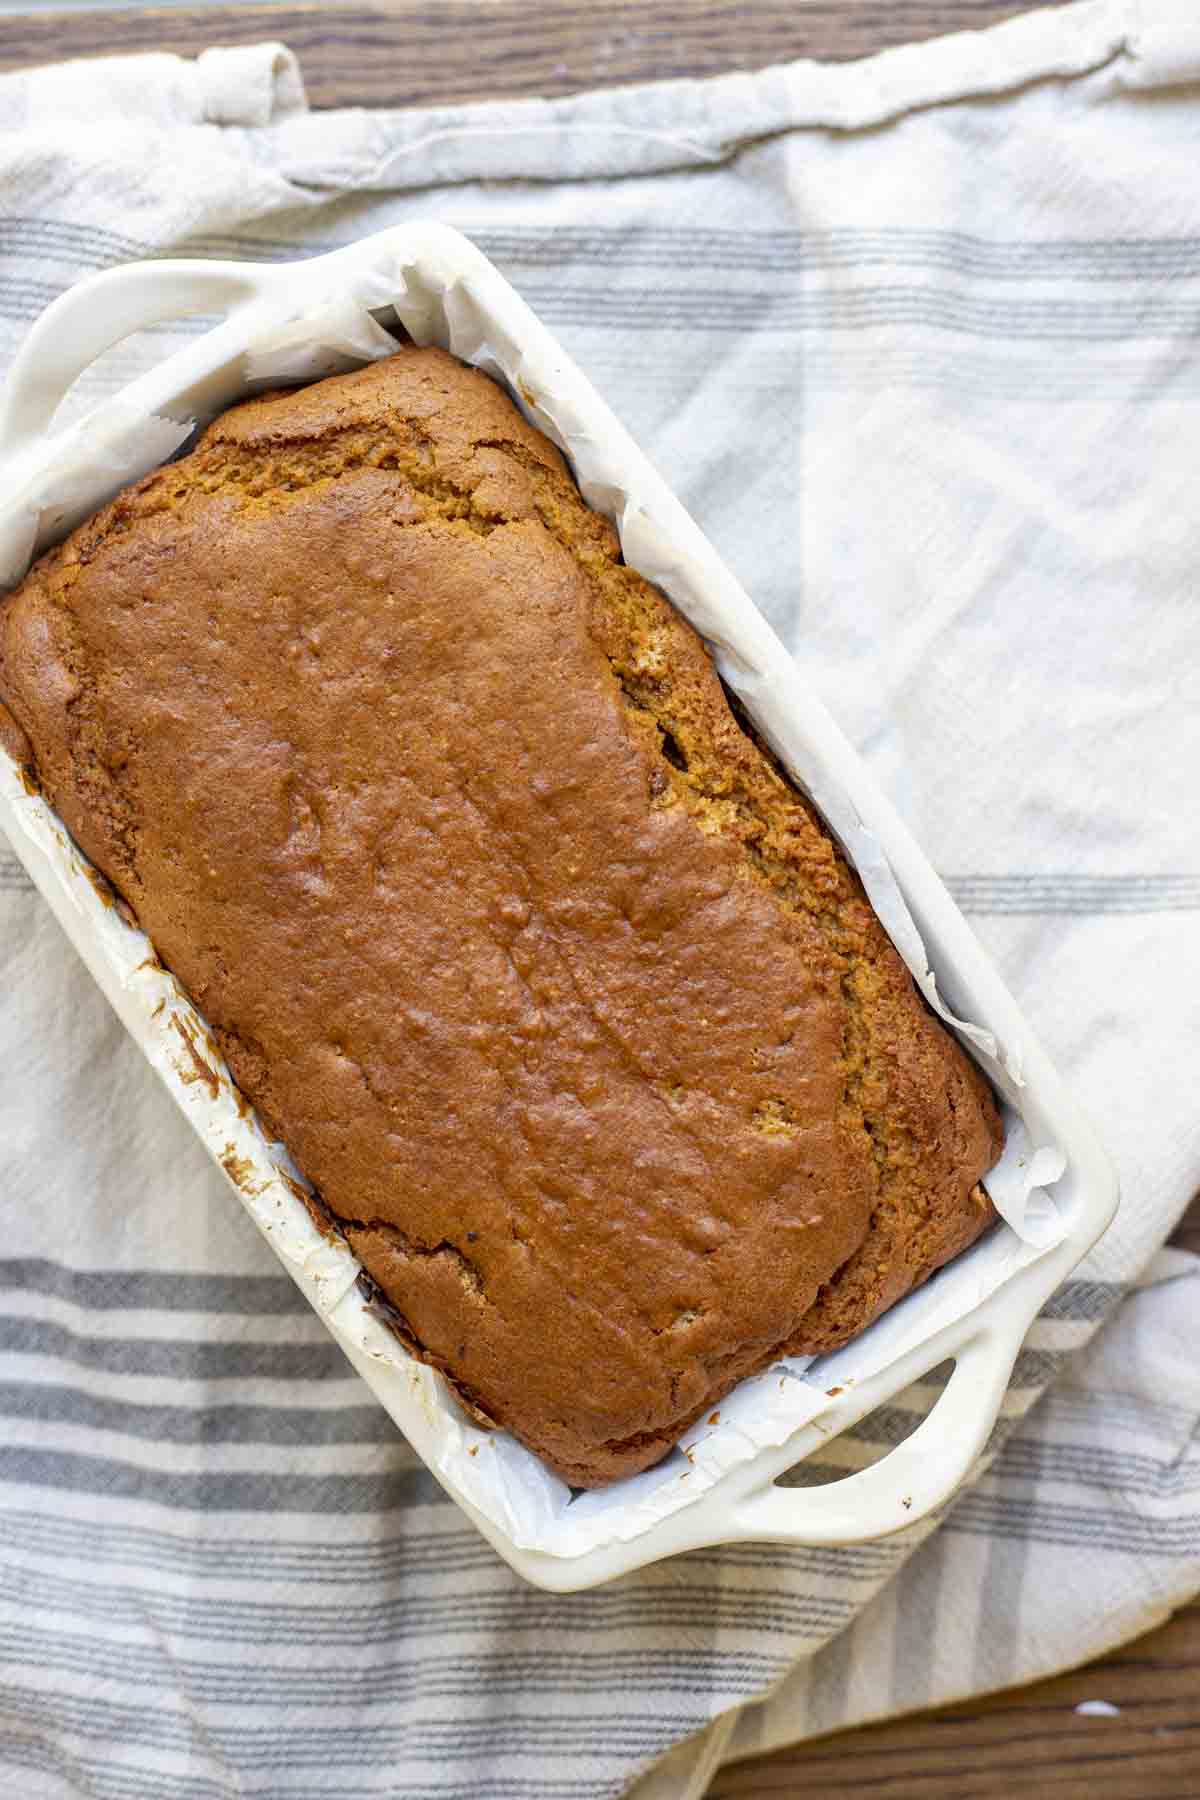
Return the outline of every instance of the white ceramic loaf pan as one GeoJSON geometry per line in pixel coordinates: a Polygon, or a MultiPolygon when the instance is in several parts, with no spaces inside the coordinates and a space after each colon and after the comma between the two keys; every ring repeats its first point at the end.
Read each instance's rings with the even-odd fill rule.
{"type": "Polygon", "coordinates": [[[1010,1149],[991,1183],[1006,1222],[834,1358],[779,1365],[744,1385],[660,1467],[596,1494],[574,1497],[508,1434],[481,1432],[461,1414],[436,1374],[412,1360],[364,1304],[350,1250],[323,1239],[310,1220],[283,1152],[240,1112],[227,1074],[194,1011],[96,885],[59,823],[0,751],[0,825],[104,991],[289,1271],[411,1443],[513,1569],[541,1587],[566,1591],[593,1585],[687,1548],[750,1540],[803,1544],[849,1543],[896,1531],[946,1501],[973,1465],[995,1422],[1018,1346],[1040,1307],[1106,1227],[1116,1207],[1116,1180],[1092,1133],[929,863],[760,614],[577,369],[497,271],[464,238],[438,225],[389,230],[330,255],[284,266],[185,261],[136,264],[97,275],[67,292],[39,319],[10,370],[0,407],[0,582],[19,580],[30,560],[129,481],[172,454],[194,427],[246,392],[281,379],[312,378],[387,352],[393,343],[378,322],[399,319],[418,342],[438,342],[504,380],[527,415],[566,450],[588,501],[617,522],[627,560],[662,587],[713,646],[722,675],[843,841],[897,945],[929,997],[952,1008],[962,1036],[1007,1097],[1010,1149]],[[956,1366],[920,1428],[871,1467],[825,1487],[776,1487],[774,1478],[947,1358],[956,1366]],[[53,414],[79,374],[108,347],[141,328],[187,314],[222,312],[225,318],[66,430],[52,430],[53,414]]]}

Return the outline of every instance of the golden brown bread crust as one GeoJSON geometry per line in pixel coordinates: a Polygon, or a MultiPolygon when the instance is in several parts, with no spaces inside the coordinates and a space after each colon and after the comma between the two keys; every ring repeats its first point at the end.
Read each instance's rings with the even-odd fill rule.
{"type": "Polygon", "coordinates": [[[987,1084],[925,1008],[848,867],[809,808],[732,714],[701,642],[656,590],[621,564],[613,529],[583,504],[558,455],[494,384],[440,352],[407,347],[383,364],[233,408],[186,458],[147,477],[45,558],[0,609],[0,697],[13,714],[6,740],[31,745],[38,781],[85,852],[123,895],[218,1037],[236,1080],[318,1190],[414,1348],[573,1483],[593,1486],[651,1464],[738,1380],[783,1353],[839,1344],[978,1234],[992,1214],[978,1183],[1000,1149],[1000,1125],[987,1084]]]}

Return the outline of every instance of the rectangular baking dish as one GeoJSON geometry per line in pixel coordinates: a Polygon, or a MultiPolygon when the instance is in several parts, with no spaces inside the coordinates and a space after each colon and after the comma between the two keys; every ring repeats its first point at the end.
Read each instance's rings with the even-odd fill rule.
{"type": "Polygon", "coordinates": [[[10,369],[0,406],[0,584],[18,581],[31,559],[132,479],[171,456],[200,423],[246,392],[351,366],[395,346],[384,327],[399,320],[418,342],[439,342],[506,383],[523,412],[566,451],[587,500],[617,523],[627,561],[661,586],[712,646],[721,674],[842,841],[915,978],[992,1076],[1006,1099],[1009,1145],[992,1185],[1006,1222],[833,1358],[779,1364],[743,1385],[662,1466],[597,1494],[574,1496],[506,1433],[483,1433],[459,1412],[435,1372],[412,1360],[368,1307],[349,1248],[321,1236],[304,1205],[295,1170],[244,1111],[201,1020],[10,759],[0,750],[0,825],[92,973],[295,1280],[415,1449],[508,1563],[533,1584],[563,1592],[591,1586],[686,1549],[742,1541],[823,1544],[863,1541],[907,1526],[947,1500],[975,1462],[996,1420],[1016,1353],[1036,1313],[1113,1218],[1117,1182],[1104,1153],[933,869],[762,616],[569,358],[490,263],[457,232],[431,225],[396,227],[326,256],[281,266],[178,260],[129,265],[89,278],[60,297],[37,322],[10,369]],[[775,1478],[947,1358],[955,1370],[918,1430],[871,1467],[825,1487],[777,1487],[775,1478]],[[81,371],[131,332],[202,311],[224,319],[66,429],[52,430],[54,414],[81,371]]]}

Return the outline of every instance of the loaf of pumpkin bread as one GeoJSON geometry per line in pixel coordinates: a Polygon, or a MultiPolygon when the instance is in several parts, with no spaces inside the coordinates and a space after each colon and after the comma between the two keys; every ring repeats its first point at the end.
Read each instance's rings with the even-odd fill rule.
{"type": "Polygon", "coordinates": [[[981,1179],[1000,1152],[999,1118],[987,1083],[925,1006],[831,836],[728,701],[701,640],[658,591],[622,563],[613,528],[584,504],[561,458],[494,383],[440,351],[409,346],[364,370],[235,406],[206,431],[194,452],[140,481],[40,561],[0,607],[0,722],[4,741],[138,920],[205,1019],[241,1089],[311,1183],[323,1217],[349,1241],[391,1323],[413,1352],[441,1369],[470,1410],[510,1430],[572,1484],[594,1487],[653,1464],[738,1381],[782,1355],[839,1346],[976,1237],[993,1216],[981,1179]]]}

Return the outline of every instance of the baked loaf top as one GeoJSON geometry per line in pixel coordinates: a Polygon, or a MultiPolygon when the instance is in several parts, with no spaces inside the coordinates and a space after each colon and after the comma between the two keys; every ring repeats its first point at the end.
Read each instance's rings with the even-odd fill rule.
{"type": "Polygon", "coordinates": [[[927,1010],[830,836],[729,706],[702,642],[656,590],[621,563],[614,530],[584,505],[559,455],[491,381],[442,352],[409,347],[358,372],[236,406],[208,429],[195,452],[139,482],[37,565],[0,608],[0,686],[5,734],[85,852],[123,896],[218,1038],[235,1080],[290,1151],[373,1280],[405,1342],[444,1371],[470,1407],[510,1429],[572,1483],[590,1487],[649,1465],[740,1379],[778,1356],[840,1344],[979,1233],[993,1215],[979,1182],[1000,1148],[999,1119],[985,1081],[927,1010]]]}

